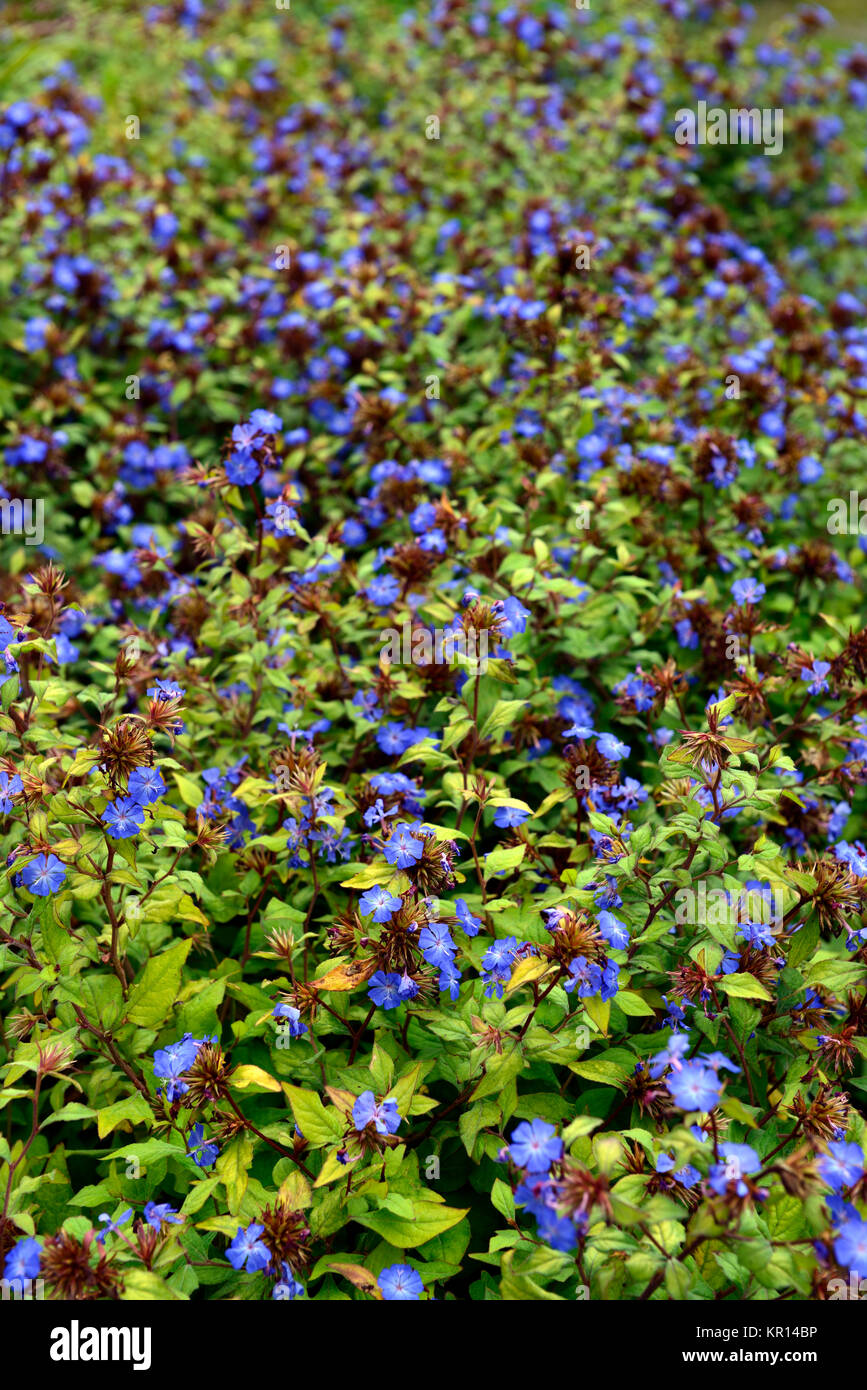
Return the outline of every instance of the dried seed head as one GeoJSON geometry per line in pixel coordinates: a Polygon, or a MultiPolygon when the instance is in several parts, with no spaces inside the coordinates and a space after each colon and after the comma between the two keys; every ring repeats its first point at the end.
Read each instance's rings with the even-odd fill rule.
{"type": "Polygon", "coordinates": [[[199,1047],[195,1061],[183,1077],[189,1088],[184,1097],[185,1103],[191,1106],[198,1106],[225,1098],[229,1091],[228,1082],[234,1070],[228,1063],[219,1045],[206,1043],[199,1047]]]}
{"type": "Polygon", "coordinates": [[[262,1239],[272,1255],[275,1268],[285,1261],[296,1274],[309,1264],[311,1257],[310,1237],[311,1233],[307,1219],[303,1212],[293,1208],[285,1201],[279,1200],[272,1206],[267,1206],[258,1219],[264,1227],[262,1239]]]}
{"type": "Polygon", "coordinates": [[[153,766],[153,750],[150,736],[143,722],[135,717],[123,717],[110,729],[104,729],[101,744],[101,768],[105,771],[112,788],[125,787],[132,772],[138,767],[153,766]]]}
{"type": "Polygon", "coordinates": [[[81,1241],[62,1230],[45,1240],[40,1263],[41,1272],[57,1298],[64,1300],[78,1300],[89,1301],[119,1297],[119,1275],[111,1266],[105,1251],[100,1252],[96,1264],[92,1264],[92,1250],[96,1232],[91,1229],[81,1241]]]}

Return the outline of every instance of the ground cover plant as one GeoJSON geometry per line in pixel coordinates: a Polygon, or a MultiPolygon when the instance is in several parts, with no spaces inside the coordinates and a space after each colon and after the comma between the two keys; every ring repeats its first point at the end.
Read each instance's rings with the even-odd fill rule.
{"type": "Polygon", "coordinates": [[[867,1276],[867,848],[867,631],[864,626],[865,166],[866,50],[830,42],[829,14],[811,6],[766,31],[748,7],[688,0],[574,8],[443,1],[427,8],[186,3],[82,8],[62,23],[51,5],[7,5],[0,138],[0,408],[0,654],[1,1252],[6,1280],[37,1283],[51,1300],[750,1300],[850,1298],[867,1276]],[[677,142],[677,113],[699,105],[783,113],[782,145],[677,142]]]}

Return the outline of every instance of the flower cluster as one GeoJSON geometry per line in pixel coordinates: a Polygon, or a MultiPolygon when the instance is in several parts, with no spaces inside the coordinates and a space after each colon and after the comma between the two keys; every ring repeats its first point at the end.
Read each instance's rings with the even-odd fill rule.
{"type": "Polygon", "coordinates": [[[4,971],[0,1052],[8,1146],[0,1187],[0,1254],[7,1279],[44,1280],[51,1299],[486,1301],[588,1297],[606,1301],[824,1300],[867,1262],[867,524],[857,468],[867,429],[867,244],[862,225],[867,58],[812,5],[776,21],[727,0],[618,0],[594,9],[445,0],[397,19],[383,5],[280,7],[267,21],[243,0],[183,0],[50,26],[22,18],[0,107],[0,237],[7,288],[0,367],[0,959],[4,971]],[[676,126],[700,109],[733,108],[729,143],[679,138],[676,126]],[[784,113],[776,147],[743,137],[753,112],[784,113]]]}

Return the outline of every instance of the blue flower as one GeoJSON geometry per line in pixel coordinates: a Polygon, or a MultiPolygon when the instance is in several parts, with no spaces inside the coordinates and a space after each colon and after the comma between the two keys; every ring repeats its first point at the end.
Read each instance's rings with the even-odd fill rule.
{"type": "Polygon", "coordinates": [[[598,964],[588,961],[586,957],[580,955],[569,963],[569,977],[564,983],[563,987],[566,993],[571,993],[578,985],[578,996],[583,998],[592,996],[600,992],[602,985],[602,973],[598,964]]]}
{"type": "Polygon", "coordinates": [[[158,1049],[154,1055],[154,1071],[156,1077],[163,1078],[177,1076],[190,1068],[196,1059],[197,1051],[197,1045],[188,1033],[183,1038],[163,1049],[158,1049]]]}
{"type": "Polygon", "coordinates": [[[447,992],[452,1001],[459,999],[459,989],[461,978],[461,974],[452,960],[448,959],[444,961],[441,967],[438,982],[438,986],[441,992],[447,992]]]}
{"type": "Polygon", "coordinates": [[[106,1212],[99,1215],[99,1221],[104,1224],[104,1229],[99,1232],[97,1239],[100,1244],[104,1243],[106,1236],[110,1233],[116,1232],[121,1225],[125,1224],[132,1217],[132,1208],[127,1208],[115,1219],[110,1218],[106,1212]]]}
{"type": "Polygon", "coordinates": [[[39,1276],[40,1268],[41,1244],[35,1237],[22,1237],[7,1253],[2,1277],[7,1280],[32,1280],[39,1276]]]}
{"type": "Polygon", "coordinates": [[[387,1010],[397,1008],[405,1001],[402,990],[402,976],[394,972],[388,973],[377,971],[371,976],[368,989],[368,996],[374,1004],[387,1010]]]}
{"type": "Polygon", "coordinates": [[[720,1080],[714,1071],[695,1062],[690,1062],[681,1066],[680,1070],[673,1072],[666,1080],[669,1091],[676,1105],[683,1110],[707,1112],[714,1108],[719,1101],[721,1092],[720,1080]]]}
{"type": "Polygon", "coordinates": [[[739,924],[738,933],[747,943],[757,949],[774,947],[776,943],[772,928],[768,923],[747,921],[739,924]]]}
{"type": "Polygon", "coordinates": [[[238,486],[249,486],[256,482],[261,473],[260,465],[253,455],[242,449],[231,454],[226,461],[225,466],[226,475],[229,481],[238,486]]]}
{"type": "Polygon", "coordinates": [[[174,238],[180,226],[177,218],[172,212],[164,212],[156,215],[153,224],[153,238],[156,245],[160,247],[166,247],[174,238]]]}
{"type": "Polygon", "coordinates": [[[420,1275],[410,1265],[396,1264],[383,1268],[378,1277],[377,1283],[384,1301],[417,1301],[424,1292],[424,1286],[420,1275]]]}
{"type": "Polygon", "coordinates": [[[833,1141],[829,1143],[829,1153],[820,1158],[817,1166],[820,1176],[834,1192],[840,1192],[843,1188],[850,1187],[860,1179],[865,1170],[864,1157],[860,1145],[853,1142],[833,1141]]]}
{"type": "Polygon", "coordinates": [[[474,916],[470,911],[464,899],[458,898],[455,903],[457,919],[462,929],[468,937],[474,937],[478,934],[482,924],[481,919],[474,916]]]}
{"type": "Polygon", "coordinates": [[[578,1243],[578,1238],[576,1228],[572,1221],[550,1209],[545,1209],[537,1217],[539,1238],[552,1248],[563,1253],[570,1253],[578,1243]]]}
{"type": "Polygon", "coordinates": [[[424,845],[423,841],[414,837],[411,828],[404,822],[400,822],[394,828],[389,838],[384,844],[383,853],[388,863],[401,869],[406,869],[412,866],[422,857],[424,850],[424,845]]]}
{"type": "Polygon", "coordinates": [[[377,1102],[374,1093],[369,1090],[360,1094],[353,1106],[352,1115],[356,1130],[360,1132],[372,1123],[376,1132],[380,1134],[393,1134],[399,1128],[402,1118],[397,1111],[397,1102],[392,1099],[385,1099],[381,1102],[377,1102]]]}
{"type": "Polygon", "coordinates": [[[264,408],[256,408],[250,414],[250,424],[257,430],[266,435],[275,434],[281,431],[283,426],[283,421],[276,413],[264,408]]]}
{"type": "Polygon", "coordinates": [[[857,1216],[843,1222],[834,1241],[834,1253],[839,1265],[861,1272],[867,1268],[867,1223],[857,1216]]]}
{"type": "Polygon", "coordinates": [[[165,783],[159,771],[155,768],[136,768],[129,777],[128,792],[129,798],[142,806],[160,799],[166,789],[165,783]]]}
{"type": "Polygon", "coordinates": [[[743,1198],[749,1194],[749,1188],[742,1178],[757,1173],[762,1168],[761,1160],[749,1144],[725,1142],[718,1147],[724,1163],[712,1165],[709,1175],[709,1186],[720,1195],[725,1195],[730,1183],[734,1182],[737,1195],[743,1198]]]}
{"type": "Polygon", "coordinates": [[[521,634],[526,631],[527,623],[531,615],[530,610],[526,608],[515,597],[509,596],[503,603],[503,610],[505,617],[505,621],[501,626],[503,637],[507,639],[515,635],[521,634]]]}
{"type": "Polygon", "coordinates": [[[538,1220],[546,1210],[557,1208],[558,1188],[556,1180],[545,1171],[540,1173],[526,1172],[514,1192],[514,1199],[517,1206],[525,1206],[538,1220]]]}
{"type": "Polygon", "coordinates": [[[281,1275],[272,1292],[272,1300],[292,1300],[305,1296],[304,1286],[295,1277],[288,1263],[283,1261],[281,1265],[281,1275]]]}
{"type": "Polygon", "coordinates": [[[605,909],[598,913],[597,920],[600,931],[607,942],[614,950],[624,950],[628,948],[630,940],[628,928],[621,920],[605,909]]]}
{"type": "Polygon", "coordinates": [[[169,1082],[165,1088],[167,1100],[172,1103],[188,1091],[188,1085],[179,1079],[194,1063],[197,1053],[197,1045],[188,1034],[183,1038],[163,1049],[158,1049],[154,1054],[154,1076],[169,1082]]]}
{"type": "Polygon", "coordinates": [[[120,839],[133,837],[139,832],[145,822],[145,812],[142,806],[131,797],[118,797],[106,807],[100,819],[107,825],[111,838],[120,839]]]}
{"type": "Polygon", "coordinates": [[[184,1218],[173,1209],[168,1203],[158,1204],[151,1200],[146,1203],[144,1209],[144,1219],[153,1229],[159,1232],[163,1224],[177,1224],[182,1223],[184,1218]]]}
{"type": "Polygon", "coordinates": [[[547,1172],[553,1163],[561,1158],[563,1153],[563,1141],[557,1136],[555,1127],[539,1118],[535,1118],[532,1122],[524,1121],[517,1126],[510,1137],[509,1146],[509,1154],[513,1162],[519,1167],[531,1173],[547,1172]]]}
{"type": "Polygon", "coordinates": [[[766,592],[766,588],[763,584],[752,578],[736,580],[731,586],[731,590],[736,602],[740,605],[759,602],[766,592]]]}
{"type": "Polygon", "coordinates": [[[402,905],[401,897],[391,894],[385,887],[375,886],[364,892],[359,901],[359,908],[362,915],[373,914],[373,920],[378,923],[383,923],[389,920],[395,912],[399,911],[402,905]]]}
{"type": "Polygon", "coordinates": [[[23,783],[21,778],[16,774],[11,775],[4,771],[0,773],[0,811],[7,815],[13,810],[13,803],[11,798],[23,790],[23,783]]]}
{"type": "Polygon", "coordinates": [[[858,877],[867,877],[867,850],[861,842],[855,841],[851,844],[842,839],[835,847],[835,855],[838,860],[847,864],[852,874],[858,877]]]}
{"type": "Polygon", "coordinates": [[[237,1234],[227,1249],[226,1254],[227,1259],[234,1269],[241,1270],[246,1266],[247,1272],[252,1273],[266,1268],[271,1261],[271,1256],[267,1247],[258,1239],[264,1233],[264,1226],[253,1223],[245,1230],[239,1227],[237,1234]]]}
{"type": "Polygon", "coordinates": [[[502,806],[496,809],[494,816],[494,824],[500,828],[512,828],[520,826],[527,818],[530,813],[522,809],[508,806],[502,806]]]}
{"type": "Polygon", "coordinates": [[[188,1152],[193,1158],[195,1164],[200,1167],[205,1168],[212,1166],[219,1153],[219,1147],[215,1144],[203,1140],[203,1124],[197,1124],[192,1129],[188,1138],[188,1152]]]}
{"type": "MultiPolygon", "coordinates": [[[[687,1188],[691,1188],[697,1185],[701,1180],[701,1175],[697,1169],[690,1165],[686,1165],[673,1173],[673,1178],[687,1188]]],[[[655,1167],[657,1172],[663,1174],[670,1172],[675,1168],[675,1157],[667,1153],[663,1153],[657,1156],[655,1167]]]]}
{"type": "Polygon", "coordinates": [[[505,982],[511,978],[512,967],[519,948],[518,938],[511,937],[496,940],[488,947],[482,959],[482,967],[491,972],[495,979],[499,979],[505,982]]]}
{"type": "Polygon", "coordinates": [[[42,317],[34,317],[25,322],[24,335],[25,346],[28,352],[36,352],[45,348],[48,334],[53,326],[49,319],[42,317]]]}
{"type": "Polygon", "coordinates": [[[451,962],[457,950],[446,923],[434,922],[423,928],[419,935],[418,944],[424,958],[428,963],[441,968],[446,968],[451,962]]]}
{"type": "Polygon", "coordinates": [[[22,869],[22,881],[37,896],[46,897],[56,893],[66,879],[66,866],[53,854],[42,853],[22,869]]]}
{"type": "Polygon", "coordinates": [[[308,1031],[307,1025],[301,1019],[299,1010],[287,1002],[278,1002],[273,1011],[273,1016],[281,1022],[281,1032],[286,1033],[291,1037],[299,1037],[308,1031]]]}
{"type": "Polygon", "coordinates": [[[146,692],[149,698],[163,700],[180,699],[186,694],[186,690],[175,682],[163,680],[157,680],[156,684],[153,688],[148,688],[146,692]]]}
{"type": "Polygon", "coordinates": [[[660,1053],[654,1055],[650,1069],[650,1075],[652,1079],[658,1079],[669,1065],[676,1070],[680,1070],[683,1064],[681,1059],[687,1054],[691,1046],[691,1042],[687,1033],[674,1032],[669,1039],[664,1048],[660,1053]]]}
{"type": "Polygon", "coordinates": [[[265,511],[267,519],[265,529],[271,534],[283,536],[292,534],[293,526],[297,519],[297,513],[294,507],[284,500],[267,504],[265,511]]]}
{"type": "Polygon", "coordinates": [[[379,608],[388,608],[396,601],[400,593],[400,583],[394,575],[383,575],[376,578],[369,583],[365,589],[366,597],[379,608]]]}
{"type": "Polygon", "coordinates": [[[726,1070],[734,1074],[739,1074],[741,1069],[718,1051],[708,1053],[700,1053],[698,1057],[715,1071],[726,1070]]]}
{"type": "Polygon", "coordinates": [[[591,724],[582,722],[573,724],[563,732],[562,738],[577,738],[581,740],[585,740],[595,735],[595,731],[591,724]]]}
{"type": "Polygon", "coordinates": [[[597,751],[606,759],[616,761],[628,756],[630,751],[629,746],[619,740],[611,733],[603,733],[598,736],[597,743],[597,751]]]}
{"type": "Polygon", "coordinates": [[[802,667],[800,674],[801,681],[808,683],[808,689],[809,693],[816,695],[829,690],[829,684],[825,678],[831,668],[831,663],[814,659],[811,667],[802,667]]]}

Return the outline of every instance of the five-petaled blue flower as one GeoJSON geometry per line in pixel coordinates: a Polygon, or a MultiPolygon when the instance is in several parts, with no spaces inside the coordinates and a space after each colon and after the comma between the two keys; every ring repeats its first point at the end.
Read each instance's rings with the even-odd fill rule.
{"type": "Polygon", "coordinates": [[[195,1164],[200,1167],[206,1168],[211,1166],[215,1161],[219,1153],[219,1149],[217,1145],[203,1139],[203,1126],[201,1123],[193,1126],[188,1139],[188,1152],[193,1158],[195,1164]]]}
{"type": "Polygon", "coordinates": [[[380,1272],[377,1282],[384,1301],[417,1301],[425,1290],[420,1274],[410,1266],[403,1264],[396,1264],[385,1268],[380,1272]]]}
{"type": "Polygon", "coordinates": [[[867,1268],[867,1222],[856,1216],[844,1221],[834,1242],[834,1253],[839,1265],[861,1272],[867,1268]]]}
{"type": "Polygon", "coordinates": [[[383,852],[388,863],[402,869],[406,869],[413,865],[422,857],[424,850],[424,845],[423,841],[414,837],[409,826],[405,822],[401,822],[395,826],[391,835],[384,845],[383,852]]]}
{"type": "Polygon", "coordinates": [[[129,777],[128,794],[131,799],[141,805],[156,801],[165,793],[166,788],[165,783],[159,771],[155,768],[136,768],[129,777]]]}
{"type": "Polygon", "coordinates": [[[117,1232],[120,1226],[126,1223],[132,1217],[132,1209],[127,1207],[118,1217],[113,1219],[106,1213],[101,1213],[98,1218],[103,1225],[103,1229],[99,1233],[97,1239],[100,1244],[103,1243],[106,1237],[110,1233],[117,1232]]]}
{"type": "Polygon", "coordinates": [[[675,1103],[678,1107],[687,1111],[700,1111],[705,1113],[713,1109],[720,1099],[721,1084],[717,1075],[713,1070],[695,1062],[687,1062],[666,1078],[666,1084],[675,1103]]]}
{"type": "Polygon", "coordinates": [[[401,908],[402,898],[390,893],[386,888],[379,886],[374,886],[367,890],[361,897],[359,901],[359,909],[362,915],[373,914],[373,920],[378,923],[383,923],[387,921],[401,908]]]}
{"type": "Polygon", "coordinates": [[[810,667],[802,667],[800,674],[801,680],[807,683],[809,693],[816,695],[828,691],[829,685],[825,678],[831,669],[831,663],[815,659],[810,667]]]}
{"type": "Polygon", "coordinates": [[[22,872],[22,881],[35,895],[43,897],[49,896],[57,892],[66,879],[66,867],[56,855],[43,853],[26,865],[22,872]]]}
{"type": "Polygon", "coordinates": [[[6,1257],[3,1274],[4,1280],[33,1280],[39,1275],[40,1268],[41,1244],[35,1237],[23,1237],[11,1248],[6,1257]]]}
{"type": "Polygon", "coordinates": [[[16,774],[11,775],[4,770],[0,775],[0,811],[7,815],[13,810],[13,802],[11,798],[23,790],[23,783],[21,778],[16,774]]]}
{"type": "Polygon", "coordinates": [[[829,1153],[820,1157],[817,1166],[820,1176],[834,1192],[839,1192],[844,1188],[850,1187],[861,1178],[865,1170],[864,1156],[859,1144],[845,1141],[833,1141],[828,1144],[829,1153]]]}
{"type": "Polygon", "coordinates": [[[472,914],[464,899],[460,898],[455,901],[457,919],[462,929],[468,937],[474,937],[478,934],[482,924],[481,919],[472,914]]]}
{"type": "Polygon", "coordinates": [[[401,975],[395,972],[376,971],[370,978],[368,989],[369,997],[374,1004],[387,1010],[399,1007],[405,1000],[401,975]]]}
{"type": "Polygon", "coordinates": [[[539,1118],[535,1118],[532,1122],[524,1121],[514,1130],[510,1138],[509,1154],[515,1164],[531,1173],[547,1172],[552,1163],[560,1159],[563,1152],[563,1143],[556,1133],[555,1127],[539,1118]]]}
{"type": "Polygon", "coordinates": [[[237,1234],[227,1249],[226,1256],[228,1261],[237,1271],[245,1267],[250,1273],[265,1269],[271,1261],[271,1255],[267,1247],[259,1238],[264,1233],[264,1225],[252,1223],[246,1230],[239,1227],[237,1234]]]}
{"type": "Polygon", "coordinates": [[[766,586],[753,578],[736,580],[731,586],[731,590],[736,602],[740,605],[759,602],[766,592],[766,586]]]}
{"type": "Polygon", "coordinates": [[[402,1117],[398,1114],[397,1103],[394,1099],[385,1099],[381,1102],[377,1102],[374,1093],[369,1090],[360,1094],[353,1106],[352,1115],[356,1130],[360,1132],[372,1123],[376,1132],[380,1134],[393,1134],[399,1128],[402,1117]]]}
{"type": "Polygon", "coordinates": [[[111,838],[120,839],[129,838],[138,834],[144,823],[145,815],[143,807],[131,797],[118,797],[106,807],[100,819],[107,825],[111,838]]]}
{"type": "Polygon", "coordinates": [[[184,1218],[173,1209],[168,1203],[158,1204],[151,1200],[144,1205],[144,1219],[154,1230],[160,1231],[162,1224],[177,1224],[182,1223],[184,1218]]]}
{"type": "Polygon", "coordinates": [[[308,1031],[307,1025],[301,1020],[299,1009],[282,1000],[275,1007],[272,1015],[280,1021],[280,1028],[282,1033],[291,1037],[296,1037],[300,1036],[308,1031]]]}

